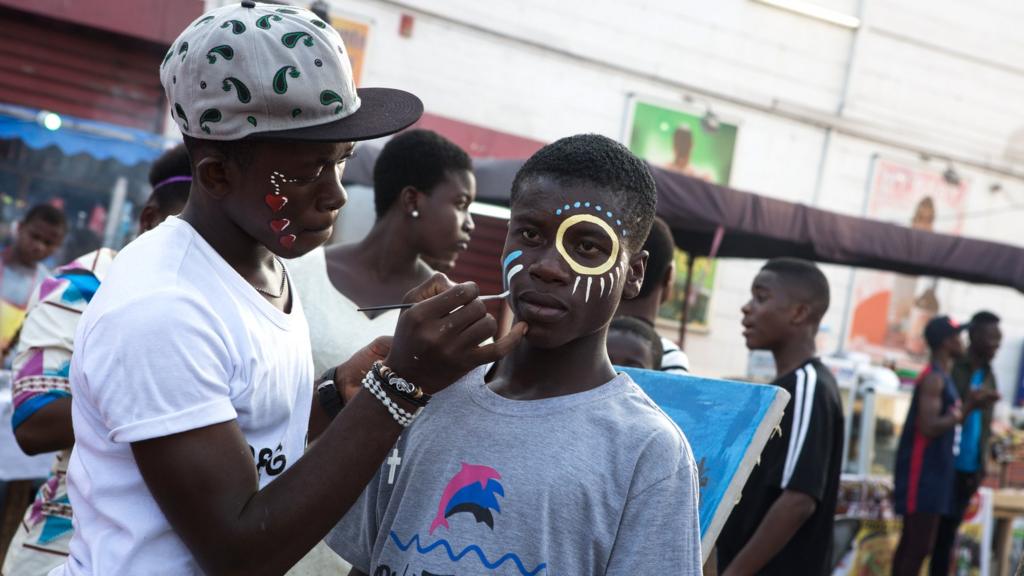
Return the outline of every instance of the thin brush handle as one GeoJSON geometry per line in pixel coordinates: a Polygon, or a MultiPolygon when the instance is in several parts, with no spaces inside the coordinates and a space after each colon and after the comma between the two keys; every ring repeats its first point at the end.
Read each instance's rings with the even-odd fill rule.
{"type": "MultiPolygon", "coordinates": [[[[375,306],[361,307],[356,310],[360,312],[375,311],[382,311],[400,309],[406,309],[411,307],[415,304],[409,303],[405,304],[394,304],[375,306]]],[[[487,301],[506,298],[510,293],[506,291],[500,294],[480,296],[478,300],[487,301]]]]}

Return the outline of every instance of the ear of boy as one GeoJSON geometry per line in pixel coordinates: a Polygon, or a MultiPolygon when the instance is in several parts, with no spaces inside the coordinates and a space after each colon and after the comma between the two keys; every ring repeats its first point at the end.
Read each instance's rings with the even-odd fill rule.
{"type": "Polygon", "coordinates": [[[790,323],[795,326],[801,326],[813,324],[812,317],[813,311],[811,306],[804,302],[795,302],[790,304],[790,323]]]}
{"type": "Polygon", "coordinates": [[[200,184],[201,189],[214,199],[221,200],[228,196],[231,191],[231,181],[237,179],[237,168],[224,157],[218,154],[214,154],[201,158],[194,167],[196,178],[200,184]]]}
{"type": "Polygon", "coordinates": [[[623,289],[622,295],[622,299],[632,299],[638,296],[644,280],[646,265],[649,254],[646,250],[641,250],[629,256],[629,264],[623,289]]]}
{"type": "Polygon", "coordinates": [[[405,186],[400,193],[399,198],[399,203],[402,209],[403,214],[408,215],[418,211],[421,193],[418,189],[413,186],[405,186]]]}
{"type": "Polygon", "coordinates": [[[663,304],[671,299],[674,285],[675,275],[676,269],[674,259],[669,265],[665,272],[664,276],[661,280],[662,285],[661,292],[661,296],[659,304],[663,304]]]}

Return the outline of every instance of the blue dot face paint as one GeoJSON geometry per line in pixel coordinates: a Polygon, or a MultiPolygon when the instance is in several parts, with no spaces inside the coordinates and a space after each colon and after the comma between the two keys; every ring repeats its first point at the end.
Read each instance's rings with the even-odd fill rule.
{"type": "MultiPolygon", "coordinates": [[[[607,222],[590,214],[569,214],[570,210],[591,208],[591,202],[574,201],[570,204],[566,204],[554,211],[555,215],[565,217],[556,240],[560,253],[577,275],[574,280],[572,292],[575,296],[585,276],[584,302],[589,302],[592,288],[596,288],[600,298],[611,294],[618,280],[624,276],[627,270],[626,260],[619,261],[619,238],[627,236],[626,231],[621,229],[622,221],[614,218],[613,212],[604,210],[600,205],[592,206],[598,215],[606,218],[607,222]],[[608,262],[597,270],[586,267],[573,260],[564,246],[562,246],[565,230],[582,221],[587,221],[602,227],[612,239],[615,249],[608,262]],[[617,238],[615,229],[611,225],[611,221],[620,228],[618,232],[622,235],[617,238]]],[[[508,266],[523,253],[517,250],[507,255],[503,263],[503,280],[507,291],[511,278],[522,269],[522,265],[508,266]]]]}

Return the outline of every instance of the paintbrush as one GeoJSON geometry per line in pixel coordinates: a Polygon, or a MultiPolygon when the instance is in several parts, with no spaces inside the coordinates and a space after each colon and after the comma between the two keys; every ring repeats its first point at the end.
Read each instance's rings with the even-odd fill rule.
{"type": "MultiPolygon", "coordinates": [[[[478,300],[485,301],[503,299],[509,296],[510,292],[508,288],[512,277],[523,269],[523,265],[517,265],[508,270],[505,280],[505,291],[499,294],[480,296],[478,300]]],[[[394,304],[374,306],[362,307],[356,310],[360,312],[377,311],[383,311],[397,309],[406,309],[412,307],[415,303],[409,303],[405,304],[394,304]]],[[[507,267],[511,260],[519,256],[521,252],[517,251],[510,255],[512,258],[506,259],[505,266],[507,267]]]]}
{"type": "MultiPolygon", "coordinates": [[[[392,304],[375,306],[361,307],[356,310],[360,312],[375,311],[384,311],[396,309],[406,309],[415,305],[415,303],[408,303],[404,304],[392,304]]],[[[480,296],[478,300],[485,301],[503,299],[507,297],[510,293],[507,289],[505,292],[499,294],[480,296]]]]}

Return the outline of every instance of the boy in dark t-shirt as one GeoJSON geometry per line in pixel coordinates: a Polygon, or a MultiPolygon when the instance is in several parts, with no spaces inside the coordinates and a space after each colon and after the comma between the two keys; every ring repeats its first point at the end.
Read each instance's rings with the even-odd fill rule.
{"type": "Polygon", "coordinates": [[[770,438],[718,540],[719,567],[724,576],[756,574],[779,575],[825,575],[831,572],[832,528],[842,462],[843,417],[837,385],[831,372],[816,357],[814,338],[821,319],[829,306],[829,288],[826,278],[814,264],[799,259],[781,258],[768,261],[753,282],[751,299],[743,308],[744,336],[749,349],[769,349],[774,355],[778,376],[774,383],[792,395],[781,422],[781,434],[770,438]]]}

